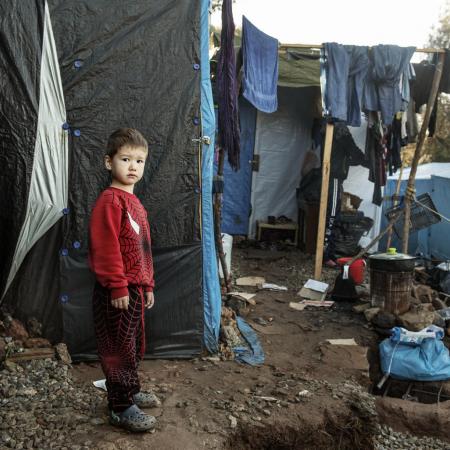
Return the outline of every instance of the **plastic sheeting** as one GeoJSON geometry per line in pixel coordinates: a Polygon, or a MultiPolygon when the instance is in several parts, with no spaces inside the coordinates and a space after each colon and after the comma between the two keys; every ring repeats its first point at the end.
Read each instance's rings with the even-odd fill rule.
{"type": "Polygon", "coordinates": [[[240,167],[239,171],[234,171],[226,159],[224,163],[224,186],[222,216],[222,232],[233,235],[247,235],[249,226],[249,220],[251,208],[251,196],[252,168],[251,161],[253,157],[255,138],[256,120],[257,110],[244,98],[240,96],[239,103],[239,109],[241,137],[240,167]]]}
{"type": "MultiPolygon", "coordinates": [[[[350,166],[347,179],[343,183],[344,191],[356,195],[362,199],[359,209],[367,217],[371,218],[374,222],[372,227],[368,233],[360,239],[359,245],[363,247],[367,246],[380,232],[382,208],[372,203],[373,187],[373,183],[369,181],[369,169],[361,166],[350,166]]],[[[362,114],[360,127],[348,127],[357,146],[364,152],[367,132],[367,121],[362,114]]],[[[370,253],[378,250],[378,243],[370,249],[370,253]]]]}
{"type": "Polygon", "coordinates": [[[58,62],[52,28],[47,4],[45,4],[45,13],[41,65],[37,130],[35,143],[33,167],[25,219],[18,240],[5,289],[7,290],[26,255],[33,246],[63,215],[63,209],[67,206],[68,192],[68,138],[67,131],[63,130],[62,126],[66,121],[64,100],[58,62]]]}
{"type": "MultiPolygon", "coordinates": [[[[155,292],[155,304],[153,308],[145,311],[147,358],[152,357],[176,358],[191,357],[202,348],[203,338],[203,298],[198,295],[202,287],[202,273],[201,246],[191,245],[179,247],[154,250],[155,280],[157,288],[155,292]]],[[[64,289],[62,293],[66,299],[62,304],[64,337],[74,360],[96,359],[96,348],[92,316],[89,312],[92,308],[92,292],[94,279],[88,267],[86,253],[71,251],[69,255],[60,259],[64,269],[62,282],[64,289]]]]}
{"type": "MultiPolygon", "coordinates": [[[[417,174],[415,182],[416,197],[424,193],[429,193],[438,212],[448,218],[450,218],[450,204],[448,201],[448,194],[450,191],[450,163],[432,163],[418,166],[417,174]],[[432,173],[446,175],[442,176],[432,175],[432,173]]],[[[426,257],[432,257],[440,259],[450,259],[450,242],[448,238],[450,230],[450,223],[444,220],[440,222],[420,231],[410,234],[409,240],[408,253],[413,255],[422,254],[426,257]]],[[[385,194],[388,197],[392,196],[395,192],[398,175],[394,176],[388,178],[385,194]]],[[[407,184],[409,173],[403,173],[400,190],[400,195],[404,195],[407,184]]],[[[388,201],[383,204],[382,227],[386,226],[387,222],[385,215],[386,211],[391,207],[391,202],[388,201]]],[[[402,242],[394,232],[391,246],[401,248],[402,242]]],[[[379,245],[385,249],[386,241],[384,238],[379,245]]]]}
{"type": "Polygon", "coordinates": [[[285,216],[296,222],[298,213],[297,209],[296,190],[300,183],[302,162],[307,151],[311,146],[311,129],[318,96],[318,89],[314,87],[297,89],[279,87],[278,92],[279,107],[275,113],[269,114],[258,112],[257,117],[255,145],[255,153],[260,157],[259,171],[253,174],[251,199],[252,209],[249,226],[249,236],[254,238],[256,230],[256,220],[266,221],[268,216],[285,216]]]}
{"type": "Polygon", "coordinates": [[[204,144],[202,148],[202,235],[203,257],[203,294],[204,316],[204,342],[208,350],[212,353],[217,353],[221,314],[221,297],[218,274],[214,234],[214,221],[212,203],[212,186],[214,151],[215,119],[210,77],[209,54],[209,0],[202,0],[201,7],[201,98],[202,124],[202,135],[211,137],[210,145],[204,144]]]}
{"type": "Polygon", "coordinates": [[[199,153],[201,149],[198,139],[201,135],[200,86],[200,2],[165,2],[142,0],[134,1],[132,5],[118,0],[97,0],[94,8],[89,0],[52,0],[51,14],[59,56],[67,108],[67,119],[72,131],[70,142],[69,214],[64,219],[63,246],[70,254],[61,256],[61,300],[63,304],[64,340],[75,355],[85,355],[94,345],[88,334],[87,324],[92,320],[90,301],[93,280],[86,268],[88,222],[91,208],[100,192],[109,182],[108,173],[103,166],[103,157],[106,140],[110,133],[119,127],[128,126],[139,129],[149,142],[149,157],[143,178],[134,191],[148,211],[155,255],[154,262],[156,278],[155,306],[147,335],[147,354],[169,357],[196,355],[203,349],[202,253],[200,211],[201,190],[199,153]],[[171,260],[157,258],[169,248],[171,260]]]}
{"type": "Polygon", "coordinates": [[[38,120],[40,88],[41,61],[45,15],[45,1],[22,2],[14,1],[0,2],[0,15],[2,23],[0,31],[0,163],[2,174],[0,178],[0,248],[0,296],[4,291],[9,276],[20,233],[22,229],[26,215],[33,166],[38,120]],[[21,16],[21,21],[15,18],[21,16]]]}

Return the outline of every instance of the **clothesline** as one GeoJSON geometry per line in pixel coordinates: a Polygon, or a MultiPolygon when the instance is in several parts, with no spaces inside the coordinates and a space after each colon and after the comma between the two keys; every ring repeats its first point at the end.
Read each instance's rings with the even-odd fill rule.
{"type": "MultiPolygon", "coordinates": [[[[315,49],[319,49],[323,48],[323,44],[280,44],[279,47],[280,51],[282,51],[291,48],[296,48],[315,49]]],[[[445,53],[445,50],[440,48],[439,49],[429,48],[422,48],[414,50],[417,52],[426,53],[445,53]]]]}

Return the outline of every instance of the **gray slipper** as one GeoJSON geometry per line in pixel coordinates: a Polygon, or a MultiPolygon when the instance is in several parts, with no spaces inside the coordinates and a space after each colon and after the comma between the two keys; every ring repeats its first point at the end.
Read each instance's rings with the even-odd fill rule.
{"type": "Polygon", "coordinates": [[[156,418],[141,411],[137,405],[132,405],[121,413],[115,413],[112,411],[110,411],[110,423],[115,426],[121,427],[129,431],[134,432],[143,432],[152,430],[156,424],[156,418]]]}
{"type": "Polygon", "coordinates": [[[136,405],[141,408],[150,408],[157,407],[161,406],[161,402],[158,397],[154,394],[152,393],[140,392],[134,395],[133,394],[133,399],[136,405]]]}

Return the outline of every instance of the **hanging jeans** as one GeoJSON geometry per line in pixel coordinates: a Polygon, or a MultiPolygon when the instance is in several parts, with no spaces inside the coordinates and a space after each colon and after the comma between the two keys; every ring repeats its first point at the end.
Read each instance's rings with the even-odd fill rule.
{"type": "Polygon", "coordinates": [[[144,308],[144,295],[142,286],[129,286],[129,304],[127,310],[119,309],[112,306],[111,301],[110,291],[96,282],[93,297],[94,324],[100,361],[106,378],[106,385],[108,393],[108,400],[109,408],[117,413],[122,412],[134,403],[132,396],[140,391],[140,385],[137,372],[138,364],[145,351],[144,308]]]}
{"type": "Polygon", "coordinates": [[[335,223],[339,216],[341,208],[341,198],[343,190],[343,184],[341,180],[337,178],[330,178],[328,196],[326,223],[324,246],[324,261],[332,260],[336,260],[335,249],[335,223]]]}

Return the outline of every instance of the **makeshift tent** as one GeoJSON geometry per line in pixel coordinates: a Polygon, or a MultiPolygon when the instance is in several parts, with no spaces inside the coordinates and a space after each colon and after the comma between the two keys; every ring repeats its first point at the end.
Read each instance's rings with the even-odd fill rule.
{"type": "MultiPolygon", "coordinates": [[[[254,164],[260,170],[263,159],[267,160],[265,177],[267,181],[259,186],[259,173],[244,177],[230,176],[231,170],[226,166],[224,172],[226,181],[228,175],[235,181],[241,181],[241,187],[235,183],[229,188],[225,180],[224,194],[223,231],[232,234],[236,234],[245,229],[249,230],[247,234],[253,237],[255,233],[256,220],[266,219],[268,210],[272,216],[277,216],[283,207],[293,219],[293,208],[286,207],[293,190],[288,188],[293,179],[299,179],[299,168],[298,164],[302,157],[301,152],[297,153],[286,150],[286,143],[279,139],[280,134],[276,124],[278,111],[272,114],[272,124],[270,118],[261,125],[261,117],[266,118],[258,111],[256,120],[254,154],[257,158],[251,157],[247,148],[241,162],[254,164]],[[288,156],[275,158],[268,153],[264,156],[266,140],[257,139],[260,131],[266,135],[275,130],[275,153],[285,151],[288,156]],[[278,171],[278,179],[271,178],[269,172],[274,174],[278,171]],[[250,177],[252,188],[249,201],[248,196],[250,177]],[[251,211],[250,219],[247,224],[246,210],[251,211]],[[247,205],[244,209],[235,207],[236,204],[247,205]],[[237,197],[245,197],[245,201],[237,202],[237,197]],[[262,202],[269,206],[265,211],[261,206],[262,202]],[[279,197],[274,196],[272,192],[277,192],[279,197]],[[293,155],[294,159],[289,158],[293,155]]],[[[279,85],[296,88],[319,85],[324,92],[327,79],[326,71],[322,69],[316,51],[324,46],[318,45],[281,45],[279,57],[279,85]]],[[[331,121],[326,127],[326,131],[322,169],[322,180],[314,278],[320,279],[322,261],[330,161],[334,125],[331,121]]],[[[368,180],[368,171],[358,167],[352,169],[344,187],[348,190],[354,189],[353,194],[360,196],[363,200],[362,210],[374,220],[374,226],[366,239],[361,241],[362,246],[379,232],[381,212],[380,208],[369,204],[368,192],[372,192],[371,184],[368,180]],[[355,177],[352,181],[349,176],[355,177]]],[[[441,49],[417,49],[421,52],[438,54],[438,61],[427,106],[424,122],[427,126],[442,71],[445,51],[441,49]]],[[[415,48],[395,49],[381,46],[377,49],[382,55],[384,51],[391,58],[398,50],[403,52],[406,64],[415,48]]],[[[414,172],[425,136],[421,131],[418,141],[411,179],[414,180],[414,172]]],[[[409,83],[402,86],[404,97],[409,99],[409,83]]],[[[244,136],[244,145],[251,146],[253,138],[249,139],[244,136]]],[[[254,122],[244,119],[244,129],[251,130],[248,125],[254,122]]],[[[353,129],[352,133],[357,136],[361,131],[353,129]]],[[[242,114],[248,116],[247,106],[242,114]]],[[[412,77],[409,69],[408,76],[407,80],[412,77]]],[[[406,243],[409,235],[404,233],[406,243]]],[[[279,97],[283,97],[279,88],[279,97]]],[[[326,107],[322,102],[322,111],[326,107]]]]}
{"type": "MultiPolygon", "coordinates": [[[[438,212],[444,216],[450,219],[450,204],[448,200],[448,196],[450,192],[450,163],[431,163],[418,166],[415,182],[416,192],[416,196],[426,193],[429,194],[438,212]]],[[[409,253],[413,255],[422,254],[426,257],[430,258],[445,259],[450,259],[450,241],[448,238],[450,231],[450,223],[444,220],[410,235],[409,244],[409,253]]],[[[388,199],[395,193],[398,176],[395,175],[388,178],[385,190],[385,198],[388,199]]],[[[400,195],[404,195],[407,183],[409,177],[410,169],[408,168],[403,171],[401,180],[400,191],[400,195]]],[[[385,214],[392,205],[392,201],[385,201],[383,207],[383,225],[387,224],[387,220],[385,214]]],[[[395,233],[392,239],[391,246],[401,249],[401,241],[395,233]]],[[[384,240],[381,244],[381,248],[385,248],[387,242],[384,240]]]]}
{"type": "MultiPolygon", "coordinates": [[[[284,52],[280,54],[280,70],[278,82],[278,111],[268,114],[259,111],[244,99],[240,98],[241,150],[241,169],[236,173],[225,160],[224,170],[224,198],[222,214],[222,232],[233,235],[247,235],[253,239],[256,234],[256,221],[266,221],[267,216],[285,216],[296,222],[298,218],[298,206],[295,192],[301,181],[301,169],[306,152],[311,149],[311,130],[313,118],[321,116],[320,103],[320,67],[317,54],[300,49],[289,53],[289,58],[284,52]]],[[[365,245],[378,234],[380,228],[381,208],[372,203],[373,184],[368,179],[368,169],[361,166],[350,167],[349,175],[343,189],[363,199],[359,210],[375,221],[369,233],[361,239],[361,245],[365,245]]],[[[367,128],[367,122],[363,119],[362,127],[349,127],[353,137],[360,149],[364,150],[367,128]]]]}
{"type": "Polygon", "coordinates": [[[106,139],[113,130],[126,125],[139,129],[149,141],[150,154],[143,180],[137,185],[136,193],[149,213],[152,233],[156,284],[155,307],[146,313],[147,356],[170,357],[189,357],[200,353],[205,345],[211,352],[217,349],[221,304],[213,235],[211,198],[214,121],[209,73],[208,44],[208,1],[181,2],[98,0],[37,0],[33,2],[7,0],[0,3],[2,22],[0,55],[0,160],[2,168],[0,217],[1,249],[0,287],[3,303],[21,320],[35,317],[43,324],[44,334],[51,339],[64,341],[76,359],[96,356],[90,304],[94,280],[87,265],[88,244],[87,233],[90,210],[97,196],[110,182],[102,164],[106,139]]]}

